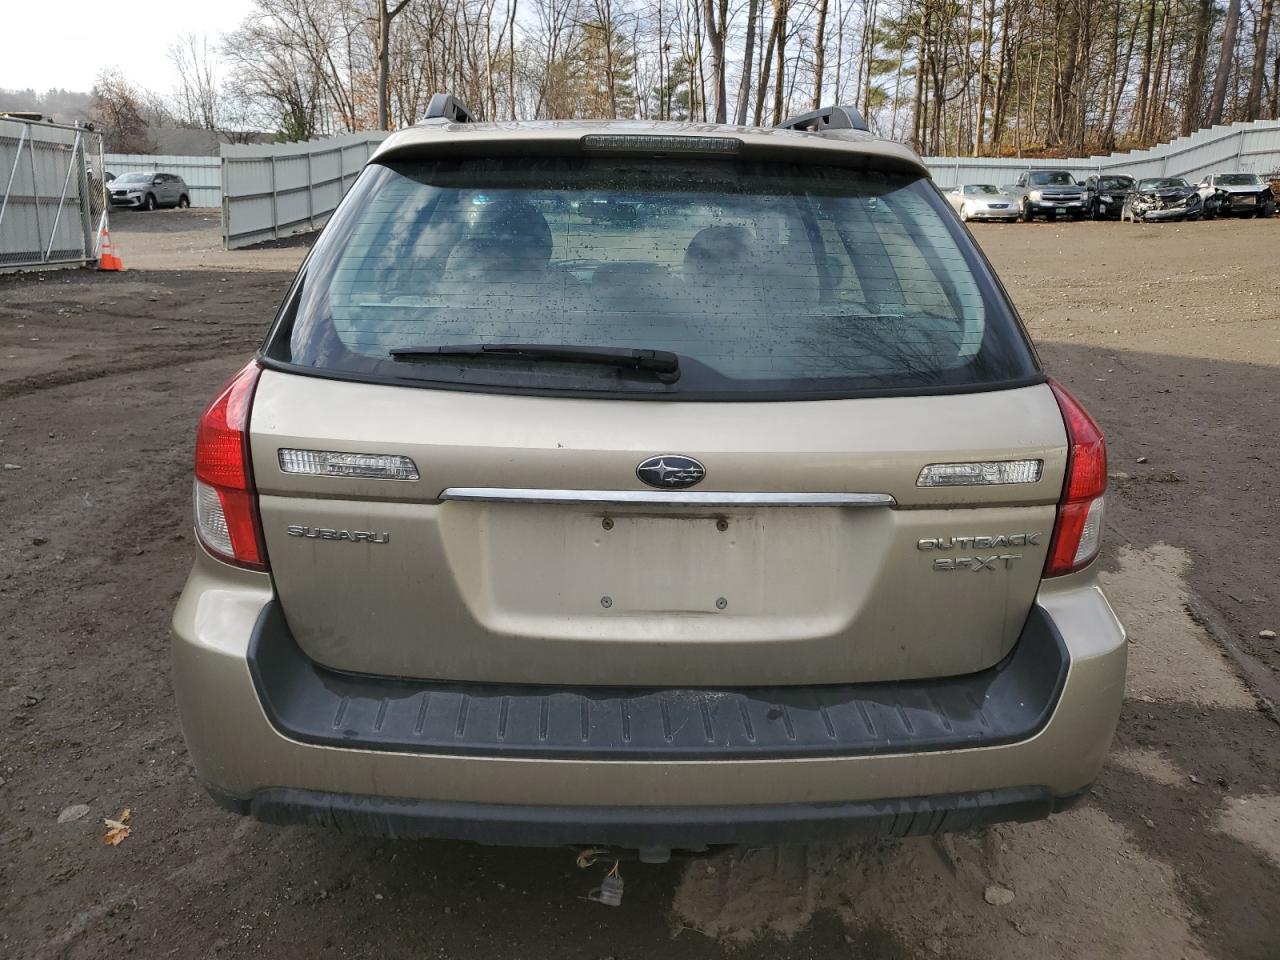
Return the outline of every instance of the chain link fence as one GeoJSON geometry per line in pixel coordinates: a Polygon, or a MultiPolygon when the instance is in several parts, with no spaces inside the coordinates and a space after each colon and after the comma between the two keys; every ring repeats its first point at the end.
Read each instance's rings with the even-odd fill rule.
{"type": "Polygon", "coordinates": [[[83,265],[96,259],[99,229],[105,223],[106,195],[103,174],[102,136],[88,128],[0,117],[0,271],[23,268],[83,265]]]}

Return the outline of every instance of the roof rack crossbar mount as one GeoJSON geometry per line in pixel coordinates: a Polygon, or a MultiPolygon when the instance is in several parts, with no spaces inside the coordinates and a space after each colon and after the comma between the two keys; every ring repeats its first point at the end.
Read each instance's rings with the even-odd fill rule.
{"type": "Polygon", "coordinates": [[[846,129],[869,131],[869,126],[861,114],[855,107],[844,105],[833,105],[788,118],[775,126],[776,128],[815,132],[846,129]]]}
{"type": "Polygon", "coordinates": [[[450,93],[436,92],[432,96],[426,109],[425,120],[441,119],[455,123],[468,123],[475,122],[473,113],[450,93]]]}

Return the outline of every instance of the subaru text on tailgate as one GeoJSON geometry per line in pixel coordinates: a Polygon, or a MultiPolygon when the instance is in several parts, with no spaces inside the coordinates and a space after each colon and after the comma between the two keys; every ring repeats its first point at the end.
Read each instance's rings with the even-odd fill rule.
{"type": "Polygon", "coordinates": [[[184,732],[201,779],[222,806],[273,823],[315,823],[371,834],[460,838],[490,843],[609,845],[647,850],[938,832],[1048,816],[1080,798],[1100,769],[1120,712],[1126,636],[1095,581],[1107,471],[1104,439],[1084,408],[1045,375],[1002,286],[911,150],[832,119],[855,115],[840,108],[799,130],[648,122],[429,122],[391,137],[376,153],[313,247],[256,358],[228,383],[201,419],[196,443],[195,518],[201,548],[173,619],[176,682],[184,732]]]}

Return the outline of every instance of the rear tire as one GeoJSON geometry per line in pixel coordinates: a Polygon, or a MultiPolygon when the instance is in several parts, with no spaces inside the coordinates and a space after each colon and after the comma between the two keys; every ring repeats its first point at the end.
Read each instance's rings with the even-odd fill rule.
{"type": "Polygon", "coordinates": [[[971,217],[969,205],[967,203],[962,205],[960,215],[962,222],[969,222],[971,217]]]}
{"type": "Polygon", "coordinates": [[[185,209],[190,207],[190,202],[187,194],[182,194],[177,203],[177,207],[180,209],[185,209]]]}
{"type": "Polygon", "coordinates": [[[1034,216],[1030,211],[1026,202],[1022,201],[1020,208],[1020,218],[1024,223],[1028,223],[1032,222],[1034,216]]]}

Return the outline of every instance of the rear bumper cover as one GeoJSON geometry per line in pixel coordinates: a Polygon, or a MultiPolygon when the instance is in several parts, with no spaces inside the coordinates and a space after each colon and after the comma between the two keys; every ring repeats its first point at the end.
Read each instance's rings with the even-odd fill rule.
{"type": "Polygon", "coordinates": [[[965,676],[891,683],[834,684],[821,686],[664,689],[466,683],[355,676],[327,669],[308,658],[295,642],[278,603],[273,600],[256,619],[247,659],[258,699],[273,727],[285,737],[307,744],[416,754],[601,761],[668,760],[709,762],[817,757],[856,757],[994,746],[1028,740],[1047,724],[1067,679],[1068,654],[1057,628],[1042,608],[1034,607],[1014,649],[999,665],[965,676]]]}
{"type": "MultiPolygon", "coordinates": [[[[539,746],[539,720],[526,721],[523,750],[505,750],[492,739],[499,719],[487,715],[491,701],[464,723],[456,745],[445,747],[458,728],[457,702],[422,725],[428,739],[415,750],[397,740],[376,744],[367,736],[378,724],[379,706],[351,701],[324,742],[288,725],[278,703],[260,695],[251,664],[251,641],[274,601],[270,575],[235,570],[201,554],[175,611],[173,637],[175,681],[185,737],[200,778],[227,807],[276,823],[319,823],[385,835],[440,836],[511,844],[606,843],[630,846],[676,846],[952,830],[1008,819],[1033,819],[1051,814],[1092,783],[1106,755],[1122,702],[1126,654],[1124,632],[1089,572],[1043,583],[1034,617],[1051,624],[1061,645],[1055,692],[1020,730],[998,737],[914,743],[900,736],[883,748],[858,741],[853,713],[831,717],[838,738],[850,732],[849,742],[816,746],[827,734],[819,709],[815,728],[801,708],[789,709],[795,741],[781,716],[757,725],[755,746],[730,727],[713,727],[715,745],[685,743],[668,703],[672,741],[665,740],[660,699],[646,728],[632,727],[635,752],[605,741],[589,742],[581,753],[548,746],[564,718],[548,709],[545,741],[539,746]],[[703,748],[725,744],[719,757],[703,748]]],[[[421,709],[397,697],[388,698],[380,728],[404,736],[399,714],[421,709]]],[[[905,715],[920,732],[926,701],[879,704],[889,719],[905,715]]],[[[1015,656],[982,675],[997,690],[1003,674],[1018,670],[1015,656]]],[[[955,733],[974,718],[948,702],[944,712],[955,733]]],[[[581,717],[581,704],[569,700],[568,718],[581,717]]],[[[689,714],[695,731],[702,729],[699,710],[689,714]]],[[[1052,649],[1041,647],[1041,660],[1052,663],[1052,649]]],[[[344,683],[384,682],[342,677],[344,683]]],[[[509,708],[507,731],[516,731],[509,708]]]]}

